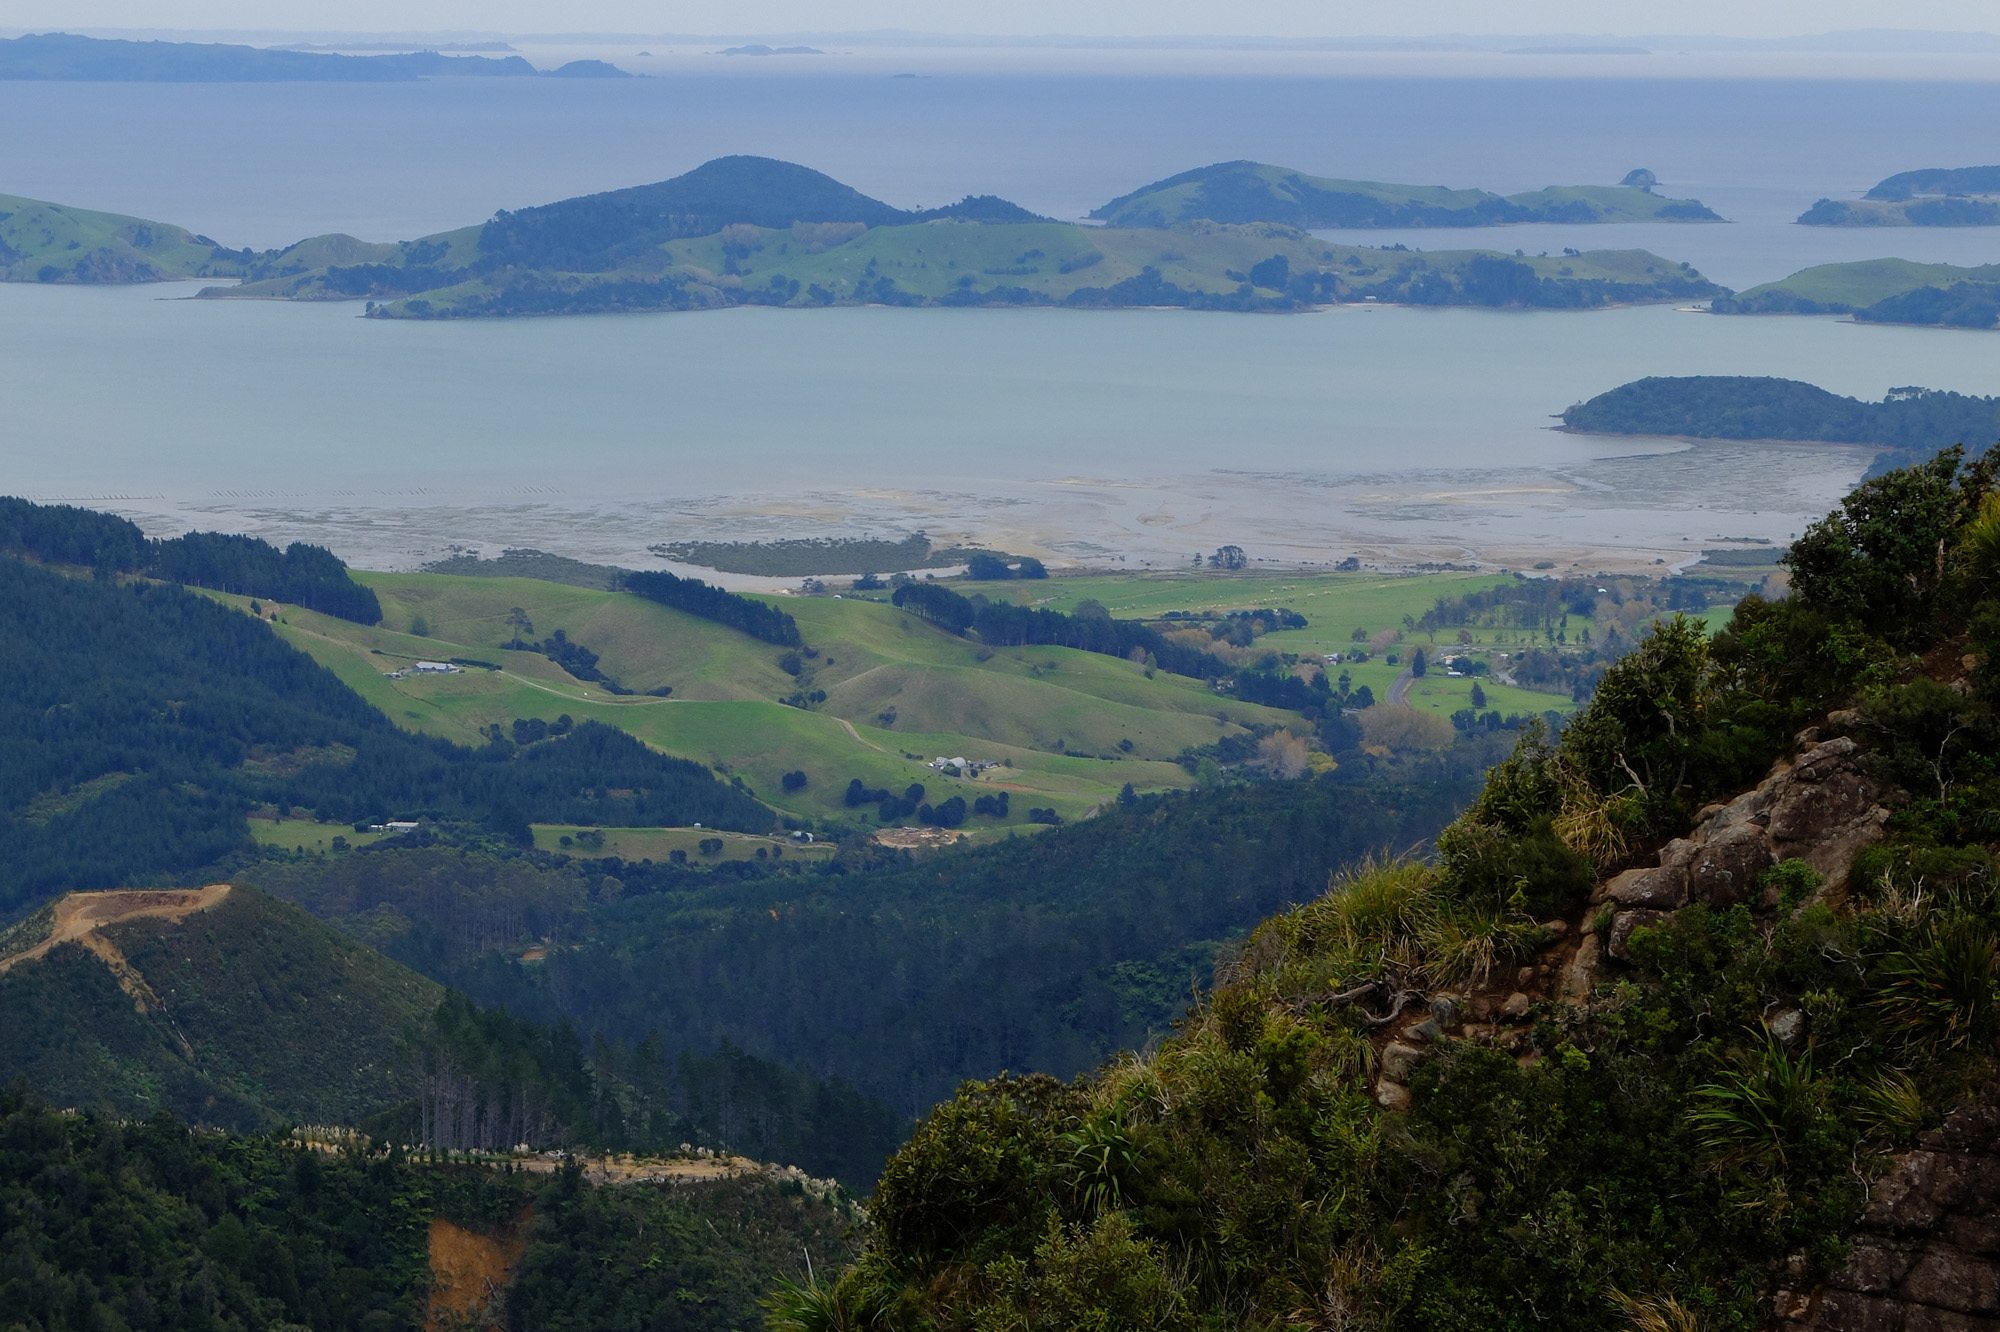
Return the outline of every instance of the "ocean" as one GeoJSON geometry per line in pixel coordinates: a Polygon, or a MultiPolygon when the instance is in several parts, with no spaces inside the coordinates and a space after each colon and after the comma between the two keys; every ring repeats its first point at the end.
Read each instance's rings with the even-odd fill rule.
{"type": "MultiPolygon", "coordinates": [[[[1674,560],[1710,536],[1784,537],[1835,499],[1867,462],[1855,449],[1664,445],[1565,437],[1546,428],[1569,403],[1643,374],[1770,373],[1873,398],[1902,383],[2000,393],[2000,344],[1976,334],[1789,318],[1728,319],[1653,308],[1576,314],[1344,309],[1293,317],[1129,312],[827,310],[394,325],[360,321],[355,307],[190,302],[190,288],[0,288],[0,490],[119,508],[159,531],[211,526],[323,541],[357,564],[404,568],[452,549],[526,545],[637,565],[651,542],[689,536],[933,531],[1089,563],[1170,564],[1229,540],[1268,560],[1518,558],[1543,544],[1598,562],[1674,560]]],[[[906,207],[990,192],[1065,218],[1175,170],[1242,156],[1332,175],[1513,190],[1615,180],[1639,165],[1733,220],[1730,224],[1360,234],[1358,240],[1439,248],[1647,247],[1738,288],[1829,260],[1887,255],[1965,263],[2000,261],[2000,229],[1837,231],[1789,225],[1817,197],[1849,197],[1895,169],[1985,162],[2000,84],[1978,80],[1402,77],[1299,67],[1166,77],[1143,62],[1010,73],[985,59],[910,80],[890,77],[881,59],[851,65],[708,68],[689,58],[630,82],[476,81],[377,86],[0,84],[0,119],[37,128],[0,144],[0,190],[178,222],[232,245],[274,246],[325,231],[398,239],[481,220],[494,210],[664,178],[727,152],[798,160],[906,207]]]]}

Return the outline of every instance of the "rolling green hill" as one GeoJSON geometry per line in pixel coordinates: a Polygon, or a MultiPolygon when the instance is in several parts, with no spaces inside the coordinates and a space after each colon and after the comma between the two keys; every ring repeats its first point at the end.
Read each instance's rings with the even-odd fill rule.
{"type": "MultiPolygon", "coordinates": [[[[6,963],[45,940],[66,908],[94,898],[71,896],[9,931],[0,944],[0,983],[0,1081],[22,1077],[40,1094],[58,1103],[140,1120],[161,1109],[190,1120],[243,1130],[296,1122],[352,1124],[416,1095],[416,1077],[401,1049],[406,1033],[427,1019],[444,994],[441,987],[254,887],[236,887],[210,905],[174,919],[135,916],[97,927],[88,943],[60,943],[42,956],[6,963]]],[[[143,901],[140,894],[98,895],[143,901]]]]}
{"type": "Polygon", "coordinates": [[[2000,280],[2000,264],[1968,267],[1889,258],[1813,266],[1776,282],[1764,284],[1711,302],[1711,310],[1719,314],[1857,314],[1888,300],[1926,288],[1946,289],[1962,283],[1990,284],[2000,280]]]}
{"type": "MultiPolygon", "coordinates": [[[[315,238],[249,261],[244,284],[202,292],[215,299],[369,299],[378,318],[424,318],[699,309],[748,304],[802,308],[838,304],[1107,307],[1156,306],[1224,310],[1288,310],[1343,300],[1552,308],[1705,298],[1724,293],[1694,270],[1643,251],[1596,251],[1551,258],[1464,251],[1429,253],[1327,244],[1290,225],[1191,221],[1170,228],[1083,227],[1039,219],[1008,203],[984,197],[921,213],[895,209],[806,168],[766,158],[722,158],[674,180],[502,214],[486,224],[394,245],[369,245],[343,236],[315,238]]],[[[1609,208],[1597,195],[1652,199],[1641,190],[1557,191],[1545,203],[1556,210],[1609,208]]]]}
{"type": "Polygon", "coordinates": [[[667,751],[719,766],[746,781],[761,799],[800,817],[858,818],[842,799],[849,780],[899,792],[914,781],[936,792],[1012,792],[1012,811],[1000,825],[1020,824],[1033,806],[1075,817],[1132,784],[1142,791],[1184,784],[1188,775],[1171,761],[1185,748],[1244,733],[1244,724],[1285,722],[1292,714],[1219,698],[1205,684],[1102,655],[1051,646],[987,650],[879,602],[825,597],[774,599],[795,618],[812,656],[796,654],[635,596],[532,580],[425,574],[361,574],[385,604],[384,625],[373,629],[305,612],[289,613],[279,630],[401,725],[467,742],[516,718],[603,720],[667,751]],[[667,698],[616,695],[576,679],[541,654],[505,650],[515,633],[507,618],[518,606],[541,637],[558,628],[599,656],[599,668],[631,690],[672,689],[667,698]],[[390,680],[384,673],[422,657],[489,661],[502,670],[390,680]],[[937,755],[1005,763],[974,782],[942,777],[927,766],[937,755]],[[781,700],[821,689],[827,697],[806,710],[781,700]],[[807,786],[788,792],[780,779],[793,770],[807,774],[807,786]],[[429,636],[406,632],[420,618],[429,636]],[[800,674],[783,669],[790,655],[800,674]]]}
{"type": "Polygon", "coordinates": [[[242,275],[242,256],[180,226],[0,194],[0,281],[91,284],[157,282],[202,277],[232,277],[242,275]]]}
{"type": "Polygon", "coordinates": [[[1238,160],[1193,170],[1154,183],[1100,206],[1089,216],[1115,227],[1164,227],[1195,220],[1235,223],[1272,222],[1307,228],[1465,227],[1533,222],[1578,223],[1723,220],[1697,201],[1662,198],[1635,186],[1559,186],[1505,197],[1480,190],[1311,177],[1284,167],[1238,160]]]}

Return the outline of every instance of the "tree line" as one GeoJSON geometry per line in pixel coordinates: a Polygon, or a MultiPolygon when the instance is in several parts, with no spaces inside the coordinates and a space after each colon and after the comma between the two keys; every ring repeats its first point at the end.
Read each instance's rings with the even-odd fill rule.
{"type": "Polygon", "coordinates": [[[0,553],[30,557],[46,563],[78,565],[106,573],[136,574],[300,606],[362,624],[379,624],[382,615],[375,592],[353,581],[345,565],[325,548],[295,542],[282,551],[260,538],[231,534],[192,532],[172,539],[150,539],[132,522],[117,516],[67,505],[42,506],[14,497],[0,497],[0,553]]]}
{"type": "Polygon", "coordinates": [[[734,594],[694,578],[682,578],[667,572],[638,571],[627,574],[621,582],[624,590],[675,609],[720,623],[766,642],[789,647],[799,647],[803,641],[793,617],[761,601],[734,594]]]}

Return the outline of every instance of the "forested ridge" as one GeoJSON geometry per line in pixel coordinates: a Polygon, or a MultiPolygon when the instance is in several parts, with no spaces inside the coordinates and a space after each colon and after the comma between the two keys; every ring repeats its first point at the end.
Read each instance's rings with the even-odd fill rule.
{"type": "Polygon", "coordinates": [[[842,1079],[914,1118],[963,1079],[1013,1067],[1076,1073],[1168,1026],[1208,978],[1216,944],[1318,887],[1330,870],[1379,849],[1415,846],[1444,824],[1475,787],[1479,768],[1379,774],[1358,758],[1353,786],[1332,780],[1273,782],[1138,800],[1075,826],[917,859],[858,842],[822,869],[743,870],[742,877],[608,862],[535,865],[526,857],[502,864],[440,851],[373,849],[324,862],[255,865],[241,875],[352,930],[399,960],[490,1005],[547,1023],[567,1018],[633,1048],[654,1030],[700,1053],[733,1044],[759,1058],[842,1079]],[[540,936],[550,941],[545,960],[523,965],[502,944],[540,936]]]}
{"type": "Polygon", "coordinates": [[[329,672],[249,616],[177,587],[65,575],[11,558],[0,558],[0,634],[10,645],[10,669],[0,680],[0,720],[11,739],[0,755],[0,911],[11,911],[61,892],[142,882],[208,865],[247,843],[245,812],[253,802],[305,808],[339,821],[425,814],[482,824],[506,837],[524,838],[529,820],[622,824],[692,823],[757,831],[772,826],[771,812],[697,764],[655,753],[621,731],[592,723],[522,749],[500,740],[477,751],[400,731],[329,672]]]}
{"type": "Polygon", "coordinates": [[[294,543],[282,551],[257,537],[195,532],[165,540],[149,540],[135,524],[114,515],[63,505],[44,506],[0,495],[0,553],[113,573],[142,574],[191,585],[299,605],[362,624],[379,624],[382,612],[374,592],[352,580],[343,562],[322,547],[294,543]]]}
{"type": "Polygon", "coordinates": [[[432,1281],[426,1241],[434,1218],[474,1233],[526,1241],[503,1305],[486,1307],[513,1326],[570,1330],[628,1326],[684,1332],[731,1332],[759,1321],[758,1302],[774,1277],[836,1262],[856,1251],[858,1214],[843,1198],[767,1173],[696,1183],[588,1186],[576,1164],[545,1174],[416,1160],[399,1149],[194,1131],[164,1113],[139,1123],[56,1111],[15,1091],[0,1090],[0,1235],[7,1257],[0,1269],[0,1325],[43,1332],[411,1332],[436,1323],[427,1310],[432,1281]]]}

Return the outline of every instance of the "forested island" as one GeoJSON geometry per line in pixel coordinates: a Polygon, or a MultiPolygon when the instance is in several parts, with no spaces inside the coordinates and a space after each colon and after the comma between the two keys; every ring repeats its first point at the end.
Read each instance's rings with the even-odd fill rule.
{"type": "Polygon", "coordinates": [[[1702,439],[1815,441],[1875,445],[1883,451],[1870,475],[1928,458],[1941,449],[1960,444],[1981,453],[2000,440],[2000,399],[1916,387],[1894,388],[1877,404],[1839,395],[1806,383],[1769,376],[1649,377],[1620,386],[1565,410],[1562,429],[1580,433],[1638,435],[1702,439]]]}
{"type": "Polygon", "coordinates": [[[2000,166],[1924,169],[1899,173],[1881,181],[1857,201],[1838,201],[1823,197],[1796,220],[1801,225],[1852,227],[1916,226],[1943,227],[2000,225],[2000,192],[2000,166]]]}
{"type": "Polygon", "coordinates": [[[1643,183],[1602,186],[1554,187],[1505,197],[1482,190],[1322,178],[1274,165],[1240,160],[1203,167],[1160,180],[1106,203],[1089,215],[1111,226],[1161,228],[1198,220],[1228,223],[1277,222],[1306,229],[1498,226],[1511,223],[1718,222],[1723,219],[1697,201],[1659,197],[1650,192],[1651,172],[1634,172],[1626,179],[1643,183]]]}
{"type": "Polygon", "coordinates": [[[1782,280],[1716,298],[1709,307],[1716,314],[1847,314],[1859,322],[1907,324],[1989,329],[2000,323],[2000,264],[1972,267],[1919,263],[1897,258],[1812,266],[1782,280]]]}
{"type": "Polygon", "coordinates": [[[50,32],[0,40],[0,80],[32,81],[237,83],[244,82],[402,82],[439,77],[631,77],[607,62],[591,59],[575,61],[551,71],[539,71],[523,57],[448,56],[434,50],[373,55],[353,55],[225,44],[105,39],[50,32]]]}

